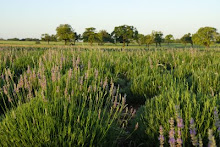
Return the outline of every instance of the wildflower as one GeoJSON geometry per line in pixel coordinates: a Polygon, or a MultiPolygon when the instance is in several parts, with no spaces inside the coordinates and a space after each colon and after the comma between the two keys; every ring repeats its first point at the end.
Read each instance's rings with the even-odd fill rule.
{"type": "Polygon", "coordinates": [[[96,92],[97,88],[96,83],[93,88],[93,91],[96,92]]]}
{"type": "Polygon", "coordinates": [[[45,75],[43,75],[42,79],[39,79],[40,84],[42,89],[45,91],[47,87],[47,83],[45,75]]]}
{"type": "Polygon", "coordinates": [[[135,126],[135,130],[137,130],[139,126],[138,121],[135,126]]]}
{"type": "Polygon", "coordinates": [[[117,91],[116,87],[114,87],[112,91],[112,96],[114,96],[115,95],[117,91]]]}
{"type": "Polygon", "coordinates": [[[69,69],[68,74],[68,78],[70,81],[72,73],[72,69],[69,69]]]}
{"type": "Polygon", "coordinates": [[[199,135],[199,147],[203,147],[203,144],[202,139],[200,133],[199,135]]]}
{"type": "Polygon", "coordinates": [[[4,76],[2,72],[1,76],[2,80],[4,80],[4,76]]]}
{"type": "Polygon", "coordinates": [[[152,61],[149,55],[149,60],[150,68],[153,69],[153,66],[152,61]]]}
{"type": "Polygon", "coordinates": [[[72,88],[71,95],[72,97],[74,94],[74,90],[72,88]]]}
{"type": "Polygon", "coordinates": [[[64,92],[65,97],[67,97],[68,93],[68,87],[67,84],[64,92]]]}
{"type": "Polygon", "coordinates": [[[95,79],[99,78],[98,77],[98,71],[99,70],[95,69],[95,79]]]}
{"type": "Polygon", "coordinates": [[[124,106],[126,102],[126,93],[123,98],[122,96],[122,105],[124,106]]]}
{"type": "Polygon", "coordinates": [[[88,71],[91,67],[91,63],[89,59],[88,64],[88,71]]]}
{"type": "Polygon", "coordinates": [[[183,129],[184,128],[183,119],[179,117],[178,119],[177,117],[177,122],[178,132],[177,137],[178,135],[176,142],[177,140],[177,146],[180,147],[181,147],[183,142],[182,143],[181,134],[181,129],[183,129]]]}
{"type": "Polygon", "coordinates": [[[56,80],[56,74],[54,68],[54,66],[51,70],[51,76],[52,82],[55,82],[56,80]]]}
{"type": "Polygon", "coordinates": [[[103,85],[103,89],[105,89],[107,85],[108,81],[107,82],[107,77],[106,77],[104,82],[103,85]]]}
{"type": "Polygon", "coordinates": [[[113,108],[116,108],[117,104],[117,97],[115,95],[114,105],[113,103],[113,108]]]}
{"type": "Polygon", "coordinates": [[[3,90],[6,96],[7,94],[8,96],[8,91],[5,85],[3,86],[3,90]]]}
{"type": "Polygon", "coordinates": [[[210,128],[208,131],[208,138],[209,140],[208,147],[217,147],[216,144],[215,139],[213,135],[213,132],[210,128]]]}
{"type": "Polygon", "coordinates": [[[163,129],[163,128],[164,127],[160,126],[159,131],[160,135],[158,139],[159,139],[160,143],[160,147],[163,147],[164,143],[165,138],[164,140],[163,129]]]}
{"type": "Polygon", "coordinates": [[[190,134],[193,146],[197,146],[198,144],[198,142],[196,134],[196,130],[194,120],[195,119],[191,118],[190,123],[190,134]]]}
{"type": "Polygon", "coordinates": [[[133,118],[134,117],[136,113],[136,109],[134,109],[131,113],[131,117],[133,118]]]}
{"type": "Polygon", "coordinates": [[[60,91],[60,89],[58,85],[56,88],[56,92],[59,93],[60,91]]]}
{"type": "Polygon", "coordinates": [[[75,62],[75,57],[73,56],[72,62],[72,66],[75,67],[76,63],[75,62]]]}
{"type": "Polygon", "coordinates": [[[77,67],[78,66],[80,62],[80,57],[78,55],[76,62],[77,67]]]}
{"type": "Polygon", "coordinates": [[[218,112],[218,110],[215,106],[214,111],[215,126],[217,127],[218,134],[219,132],[219,138],[220,136],[220,122],[218,112]]]}
{"type": "Polygon", "coordinates": [[[88,74],[89,76],[88,72],[85,72],[85,78],[87,81],[88,78],[88,74]]]}
{"type": "Polygon", "coordinates": [[[170,126],[169,137],[169,143],[171,147],[175,147],[175,143],[176,141],[174,135],[175,135],[174,124],[174,120],[172,117],[169,122],[170,122],[170,126]]]}
{"type": "Polygon", "coordinates": [[[101,109],[99,109],[98,118],[100,121],[101,113],[101,109]]]}

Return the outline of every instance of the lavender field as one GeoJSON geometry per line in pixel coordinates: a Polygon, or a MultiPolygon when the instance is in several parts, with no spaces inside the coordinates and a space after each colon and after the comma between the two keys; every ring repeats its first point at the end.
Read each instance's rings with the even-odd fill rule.
{"type": "Polygon", "coordinates": [[[33,145],[44,146],[130,146],[130,147],[141,146],[220,146],[220,113],[220,50],[216,48],[204,49],[153,49],[149,50],[139,49],[118,49],[102,48],[96,49],[77,47],[6,47],[0,47],[0,102],[1,106],[0,111],[0,146],[29,146],[33,145]]]}

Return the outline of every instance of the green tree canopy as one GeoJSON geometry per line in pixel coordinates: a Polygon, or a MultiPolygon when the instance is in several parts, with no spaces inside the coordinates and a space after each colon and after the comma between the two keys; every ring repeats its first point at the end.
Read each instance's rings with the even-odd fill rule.
{"type": "Polygon", "coordinates": [[[218,32],[216,39],[216,43],[220,43],[220,34],[218,32]]]}
{"type": "Polygon", "coordinates": [[[115,27],[113,32],[112,33],[113,36],[117,43],[119,41],[123,43],[123,48],[125,45],[126,42],[128,47],[128,44],[132,41],[137,39],[138,32],[136,28],[132,26],[124,25],[116,27],[115,27]]]}
{"type": "Polygon", "coordinates": [[[158,43],[161,48],[161,45],[162,41],[163,43],[163,33],[160,31],[153,31],[152,33],[154,40],[155,44],[156,42],[156,48],[158,45],[158,43]]]}
{"type": "Polygon", "coordinates": [[[75,35],[74,31],[70,25],[68,24],[61,24],[60,26],[56,28],[57,34],[57,36],[59,40],[64,40],[65,42],[65,46],[67,43],[67,41],[70,41],[75,39],[75,35]]]}
{"type": "Polygon", "coordinates": [[[138,34],[136,40],[136,41],[140,47],[143,43],[144,45],[146,41],[145,40],[145,36],[142,34],[138,34]]]}
{"type": "Polygon", "coordinates": [[[51,40],[51,36],[48,34],[42,34],[41,37],[42,42],[43,41],[47,41],[48,43],[48,45],[51,40]]]}
{"type": "Polygon", "coordinates": [[[174,38],[172,34],[167,35],[165,36],[165,40],[168,44],[169,45],[173,40],[174,42],[174,38]]]}
{"type": "Polygon", "coordinates": [[[145,43],[148,48],[149,48],[150,44],[153,44],[154,43],[154,39],[153,34],[148,34],[150,35],[146,35],[145,38],[145,43]]]}
{"type": "Polygon", "coordinates": [[[190,43],[192,46],[193,48],[193,43],[191,34],[189,33],[187,34],[186,34],[180,39],[182,43],[186,46],[187,43],[190,43]]]}
{"type": "Polygon", "coordinates": [[[216,41],[217,33],[217,29],[212,27],[204,27],[200,28],[197,32],[197,33],[192,36],[192,39],[194,43],[199,45],[203,45],[208,48],[210,47],[210,45],[216,41]]]}
{"type": "Polygon", "coordinates": [[[89,42],[91,46],[96,40],[97,42],[97,33],[95,33],[96,29],[97,28],[89,27],[91,28],[86,28],[85,33],[84,31],[82,38],[83,36],[83,42],[89,42]]]}
{"type": "Polygon", "coordinates": [[[50,37],[50,41],[55,41],[56,43],[57,39],[57,36],[55,35],[51,35],[50,37]]]}
{"type": "Polygon", "coordinates": [[[97,32],[97,40],[99,44],[99,45],[103,45],[104,43],[113,42],[113,39],[112,39],[110,34],[105,30],[101,30],[101,32],[100,30],[98,34],[97,32]]]}

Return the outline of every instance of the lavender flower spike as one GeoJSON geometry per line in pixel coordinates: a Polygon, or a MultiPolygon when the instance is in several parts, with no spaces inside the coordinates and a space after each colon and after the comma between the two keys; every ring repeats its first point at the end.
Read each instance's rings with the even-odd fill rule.
{"type": "Polygon", "coordinates": [[[164,142],[165,138],[164,140],[163,129],[163,127],[161,125],[159,131],[160,135],[159,138],[158,138],[160,142],[160,147],[163,147],[164,142]]]}
{"type": "Polygon", "coordinates": [[[190,133],[191,139],[193,146],[198,146],[198,140],[196,134],[196,130],[194,120],[195,119],[191,118],[190,123],[190,133]]]}
{"type": "Polygon", "coordinates": [[[175,136],[174,124],[174,120],[172,117],[169,122],[170,122],[170,126],[169,137],[169,141],[170,147],[175,147],[175,143],[176,141],[174,136],[175,136]]]}
{"type": "Polygon", "coordinates": [[[218,134],[219,132],[219,138],[220,136],[220,122],[219,118],[218,111],[217,107],[214,108],[214,113],[215,125],[217,128],[218,134]]]}
{"type": "Polygon", "coordinates": [[[213,135],[213,132],[210,128],[208,131],[208,138],[209,140],[208,147],[217,147],[216,144],[215,139],[213,135]]]}

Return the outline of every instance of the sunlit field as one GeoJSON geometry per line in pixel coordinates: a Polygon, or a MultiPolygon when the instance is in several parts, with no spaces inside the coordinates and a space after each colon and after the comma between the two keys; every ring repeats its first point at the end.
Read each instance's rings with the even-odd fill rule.
{"type": "Polygon", "coordinates": [[[33,145],[46,146],[128,146],[132,147],[139,146],[170,146],[174,145],[193,146],[202,146],[215,145],[220,146],[220,122],[219,117],[220,105],[220,49],[215,45],[208,49],[203,47],[177,47],[184,45],[178,44],[165,45],[159,48],[151,45],[150,50],[144,46],[132,45],[122,48],[120,44],[116,46],[106,44],[102,46],[95,45],[91,46],[79,42],[74,46],[62,46],[64,42],[51,42],[49,46],[45,41],[39,45],[34,42],[14,42],[0,41],[0,48],[0,142],[0,146],[29,146],[33,145]]]}

